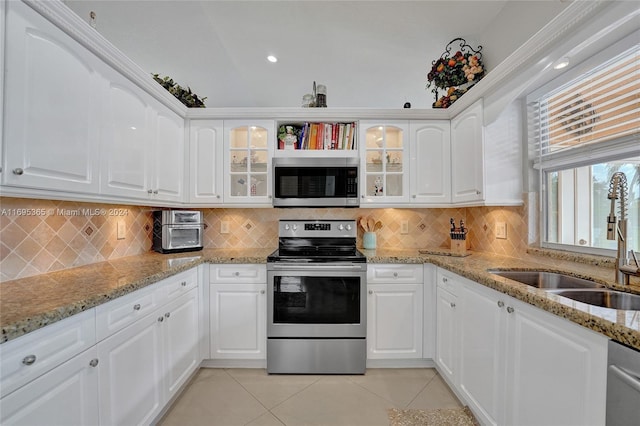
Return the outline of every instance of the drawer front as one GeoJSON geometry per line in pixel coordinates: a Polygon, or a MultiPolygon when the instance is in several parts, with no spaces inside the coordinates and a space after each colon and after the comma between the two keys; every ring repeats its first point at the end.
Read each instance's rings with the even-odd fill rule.
{"type": "Polygon", "coordinates": [[[367,283],[400,283],[404,284],[409,283],[423,283],[423,265],[421,264],[410,265],[404,264],[369,264],[367,267],[367,283]]]}
{"type": "Polygon", "coordinates": [[[210,265],[210,283],[266,283],[266,265],[262,264],[227,264],[223,265],[210,265]]]}
{"type": "Polygon", "coordinates": [[[49,371],[80,353],[96,343],[95,320],[95,308],[89,310],[49,325],[16,339],[0,345],[0,393],[2,397],[49,371]]]}
{"type": "Polygon", "coordinates": [[[453,295],[457,295],[458,291],[457,292],[458,284],[457,284],[458,280],[457,276],[447,272],[441,269],[438,269],[436,282],[438,287],[443,289],[447,291],[453,295]]]}
{"type": "Polygon", "coordinates": [[[172,300],[186,293],[190,290],[198,286],[197,268],[196,268],[183,272],[162,281],[165,289],[168,300],[172,300]]]}
{"type": "Polygon", "coordinates": [[[152,312],[166,301],[164,288],[160,286],[161,282],[136,291],[121,297],[105,304],[96,307],[96,332],[98,341],[102,340],[152,312]]]}

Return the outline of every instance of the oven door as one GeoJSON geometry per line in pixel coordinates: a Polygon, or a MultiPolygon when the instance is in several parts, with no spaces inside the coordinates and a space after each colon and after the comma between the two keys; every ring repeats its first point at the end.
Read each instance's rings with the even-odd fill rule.
{"type": "Polygon", "coordinates": [[[272,338],[366,338],[366,264],[337,265],[333,264],[306,265],[284,265],[270,266],[268,272],[268,307],[267,337],[272,338]]]}

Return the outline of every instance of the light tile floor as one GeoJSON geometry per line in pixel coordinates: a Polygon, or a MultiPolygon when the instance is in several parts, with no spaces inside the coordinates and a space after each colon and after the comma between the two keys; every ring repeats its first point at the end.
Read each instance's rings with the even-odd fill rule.
{"type": "Polygon", "coordinates": [[[461,407],[458,400],[434,369],[368,369],[365,375],[334,376],[268,375],[264,369],[201,369],[183,393],[160,422],[161,426],[180,425],[195,425],[222,426],[245,425],[257,426],[262,425],[292,426],[299,425],[364,425],[369,426],[389,424],[387,408],[413,408],[420,409],[461,407]]]}

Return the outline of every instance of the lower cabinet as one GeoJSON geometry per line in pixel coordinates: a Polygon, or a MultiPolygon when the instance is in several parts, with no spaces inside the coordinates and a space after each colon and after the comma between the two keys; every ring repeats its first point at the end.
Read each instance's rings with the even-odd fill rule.
{"type": "Polygon", "coordinates": [[[506,295],[464,278],[445,272],[439,275],[438,288],[438,353],[436,362],[444,377],[479,419],[482,424],[553,425],[601,425],[605,423],[607,339],[603,336],[506,295]],[[452,275],[455,282],[456,297],[440,286],[442,278],[449,280],[452,275]]]}
{"type": "Polygon", "coordinates": [[[381,264],[372,264],[367,267],[367,359],[419,359],[423,357],[423,265],[381,264]]]}
{"type": "Polygon", "coordinates": [[[211,359],[223,359],[266,360],[267,289],[266,278],[266,265],[253,264],[229,264],[227,265],[212,265],[210,270],[209,307],[210,329],[210,351],[211,359]]]}
{"type": "Polygon", "coordinates": [[[160,412],[164,406],[191,374],[199,366],[198,349],[198,315],[197,288],[190,291],[119,332],[97,344],[98,356],[101,361],[100,372],[100,424],[149,424],[160,412]]]}
{"type": "Polygon", "coordinates": [[[7,425],[23,425],[27,426],[52,424],[67,425],[95,425],[99,424],[98,407],[98,367],[96,346],[81,353],[0,400],[0,424],[7,425]]]}

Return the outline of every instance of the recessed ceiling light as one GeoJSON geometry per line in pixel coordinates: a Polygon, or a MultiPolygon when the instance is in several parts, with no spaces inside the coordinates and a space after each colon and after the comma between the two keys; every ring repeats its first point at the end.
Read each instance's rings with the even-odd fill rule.
{"type": "Polygon", "coordinates": [[[272,63],[276,63],[278,61],[277,57],[273,56],[274,55],[269,55],[268,57],[267,55],[267,60],[272,63]]]}
{"type": "Polygon", "coordinates": [[[569,64],[569,58],[565,57],[562,57],[554,63],[553,67],[557,70],[567,67],[569,64]]]}

